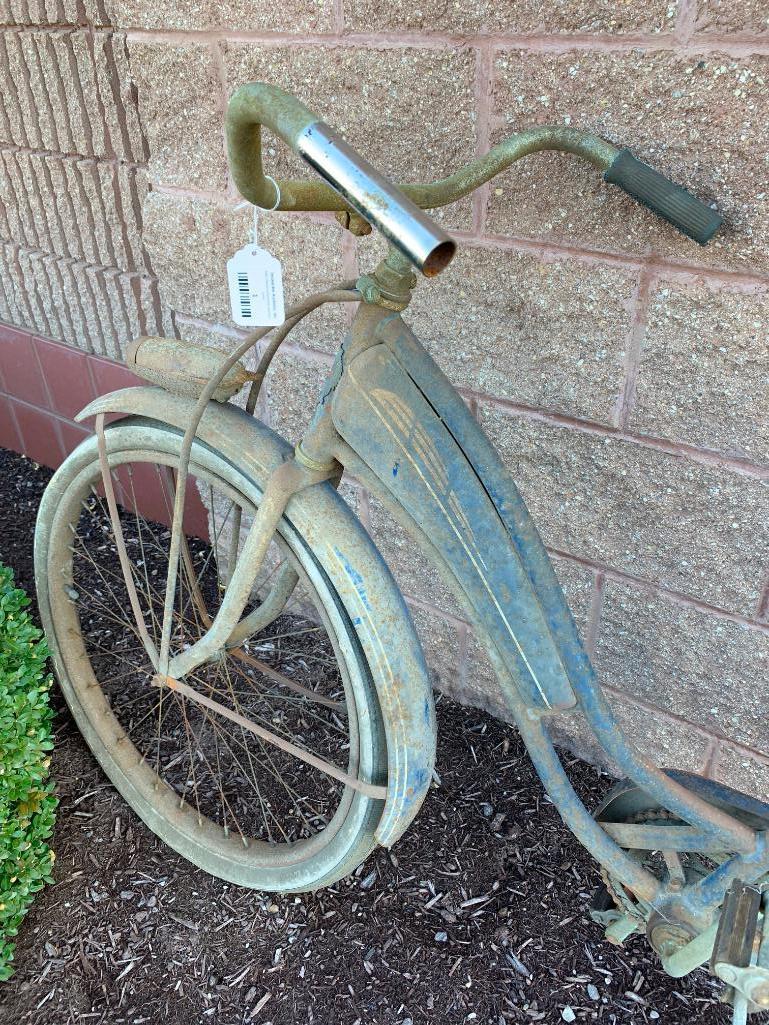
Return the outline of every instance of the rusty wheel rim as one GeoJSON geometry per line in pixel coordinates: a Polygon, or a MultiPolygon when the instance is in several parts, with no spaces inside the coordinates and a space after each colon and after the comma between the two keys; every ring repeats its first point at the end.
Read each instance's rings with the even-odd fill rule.
{"type": "MultiPolygon", "coordinates": [[[[263,756],[272,792],[255,775],[242,738],[223,737],[223,727],[202,710],[179,709],[172,730],[169,718],[153,736],[157,752],[153,761],[146,735],[137,745],[137,722],[127,710],[132,702],[139,711],[153,701],[143,693],[136,693],[136,677],[143,673],[149,680],[151,666],[137,658],[138,646],[132,642],[129,617],[115,614],[126,602],[106,558],[100,564],[93,551],[104,545],[106,510],[91,486],[96,480],[95,468],[91,479],[80,479],[77,507],[85,506],[70,534],[69,556],[51,567],[52,578],[65,581],[56,601],[58,621],[70,638],[64,660],[80,706],[138,791],[152,790],[151,802],[168,821],[195,834],[198,843],[217,846],[223,853],[259,861],[279,859],[284,863],[298,862],[333,841],[357,795],[348,788],[323,778],[323,789],[305,796],[283,769],[278,755],[263,756]],[[261,830],[246,824],[241,792],[230,783],[215,795],[218,814],[203,799],[203,778],[214,779],[213,762],[226,754],[261,814],[261,830]],[[111,626],[110,644],[105,645],[103,629],[92,630],[88,615],[80,615],[86,599],[111,626]],[[182,735],[188,739],[186,757],[175,762],[165,741],[170,730],[172,741],[182,735]],[[282,820],[273,805],[276,788],[292,807],[293,821],[282,820]],[[103,666],[119,664],[106,686],[103,666]],[[334,809],[327,810],[336,785],[338,789],[334,809]]],[[[286,635],[297,636],[296,620],[304,632],[324,633],[325,644],[314,657],[319,665],[335,656],[339,679],[327,694],[338,705],[344,700],[349,765],[359,757],[356,700],[328,613],[299,561],[295,564],[304,585],[303,596],[315,594],[319,622],[288,613],[276,622],[267,642],[285,649],[286,635]]],[[[223,665],[205,669],[196,682],[236,705],[253,671],[250,666],[233,666],[228,658],[223,665]]],[[[141,517],[141,532],[126,530],[143,566],[136,576],[153,623],[152,609],[155,573],[147,551],[159,541],[157,522],[141,517]]],[[[184,578],[181,573],[178,643],[185,643],[184,621],[191,618],[190,594],[183,595],[184,578]]],[[[146,465],[157,458],[157,453],[133,453],[119,458],[123,474],[129,460],[146,465]]],[[[339,735],[339,707],[321,710],[327,728],[329,720],[339,735]]],[[[59,518],[72,522],[76,499],[70,494],[67,507],[59,510],[59,518]]],[[[190,542],[197,563],[211,557],[204,546],[190,542]]],[[[211,485],[211,475],[195,464],[193,474],[211,485]]],[[[215,486],[232,501],[232,489],[219,479],[215,486]]],[[[296,694],[279,698],[282,707],[298,702],[296,694]]],[[[281,538],[283,557],[291,557],[292,548],[281,538]]],[[[317,723],[319,708],[301,714],[317,723]]],[[[174,457],[163,455],[163,465],[174,470],[174,457]]],[[[153,707],[159,724],[163,722],[158,699],[153,707]]],[[[201,584],[210,596],[210,582],[201,575],[201,584]]],[[[240,496],[245,512],[254,509],[240,496]]],[[[303,652],[305,662],[313,655],[303,652]]]]}

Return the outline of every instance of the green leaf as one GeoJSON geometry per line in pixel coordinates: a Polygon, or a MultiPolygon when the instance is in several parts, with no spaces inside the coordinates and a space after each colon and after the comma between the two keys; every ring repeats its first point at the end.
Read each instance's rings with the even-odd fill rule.
{"type": "Polygon", "coordinates": [[[46,842],[53,830],[57,801],[52,783],[48,782],[49,752],[53,746],[51,727],[53,714],[47,698],[52,678],[45,668],[49,650],[41,633],[25,610],[30,603],[23,591],[15,587],[12,572],[0,564],[0,982],[11,977],[14,944],[12,940],[36,893],[51,879],[53,853],[46,842]]]}

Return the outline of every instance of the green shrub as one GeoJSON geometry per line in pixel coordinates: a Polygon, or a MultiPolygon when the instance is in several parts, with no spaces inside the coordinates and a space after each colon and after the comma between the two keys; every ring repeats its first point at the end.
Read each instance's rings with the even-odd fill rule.
{"type": "Polygon", "coordinates": [[[15,587],[12,571],[0,565],[0,981],[12,975],[13,938],[36,893],[51,879],[54,854],[45,841],[52,833],[57,802],[49,776],[52,712],[47,698],[52,679],[46,668],[48,649],[40,631],[25,610],[30,601],[23,591],[15,587]]]}

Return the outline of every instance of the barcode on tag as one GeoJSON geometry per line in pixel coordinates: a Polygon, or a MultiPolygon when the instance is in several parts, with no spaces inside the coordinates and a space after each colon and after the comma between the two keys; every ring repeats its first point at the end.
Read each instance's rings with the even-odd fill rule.
{"type": "Polygon", "coordinates": [[[252,317],[248,274],[241,272],[238,275],[238,288],[240,304],[240,311],[241,317],[250,321],[252,317]]]}
{"type": "Polygon", "coordinates": [[[281,265],[278,260],[265,250],[251,244],[239,250],[227,263],[227,270],[232,316],[235,323],[241,326],[272,326],[284,323],[284,302],[281,265]]]}

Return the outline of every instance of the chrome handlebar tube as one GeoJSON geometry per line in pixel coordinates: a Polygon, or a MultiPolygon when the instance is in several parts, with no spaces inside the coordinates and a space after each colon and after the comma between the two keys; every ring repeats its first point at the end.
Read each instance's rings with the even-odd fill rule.
{"type": "Polygon", "coordinates": [[[297,138],[297,151],[310,166],[342,196],[358,213],[375,227],[415,266],[427,277],[435,276],[448,265],[456,250],[456,244],[430,217],[349,146],[341,136],[323,122],[316,122],[305,129],[297,138]]]}

